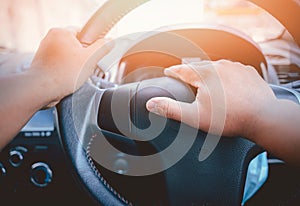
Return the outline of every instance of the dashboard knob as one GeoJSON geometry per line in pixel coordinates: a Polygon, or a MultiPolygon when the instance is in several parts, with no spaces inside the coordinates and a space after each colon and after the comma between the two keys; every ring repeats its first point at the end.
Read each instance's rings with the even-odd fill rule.
{"type": "Polygon", "coordinates": [[[9,160],[10,164],[14,167],[19,167],[21,165],[24,158],[24,157],[21,151],[13,149],[13,151],[12,149],[9,153],[9,160]]]}
{"type": "Polygon", "coordinates": [[[6,169],[2,163],[0,163],[0,181],[2,178],[3,177],[7,174],[6,169]]]}
{"type": "Polygon", "coordinates": [[[32,164],[31,169],[31,175],[30,180],[35,186],[40,187],[44,187],[48,186],[51,181],[52,181],[52,171],[48,165],[49,164],[47,164],[43,162],[39,162],[32,164]]]}

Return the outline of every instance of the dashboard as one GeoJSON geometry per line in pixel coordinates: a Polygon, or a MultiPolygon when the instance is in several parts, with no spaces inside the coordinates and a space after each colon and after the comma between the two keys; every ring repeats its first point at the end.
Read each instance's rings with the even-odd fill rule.
{"type": "Polygon", "coordinates": [[[1,204],[4,203],[8,205],[18,205],[22,204],[29,205],[60,205],[67,201],[71,204],[87,204],[90,200],[85,198],[84,194],[80,191],[69,172],[61,145],[57,128],[55,125],[55,107],[37,112],[11,143],[4,148],[0,153],[0,184],[1,204]]]}

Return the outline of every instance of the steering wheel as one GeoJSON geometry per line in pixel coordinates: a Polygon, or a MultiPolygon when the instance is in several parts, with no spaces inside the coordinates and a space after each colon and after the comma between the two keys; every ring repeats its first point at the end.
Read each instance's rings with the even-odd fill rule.
{"type": "MultiPolygon", "coordinates": [[[[163,96],[186,102],[192,102],[196,96],[193,88],[177,80],[163,76],[160,72],[155,79],[143,79],[129,78],[118,86],[112,85],[102,90],[88,82],[77,92],[63,100],[58,107],[58,120],[62,143],[73,175],[85,191],[100,205],[240,205],[242,200],[243,192],[248,166],[251,160],[262,151],[260,147],[249,141],[239,137],[231,138],[223,138],[194,129],[182,123],[147,113],[145,106],[147,100],[156,96],[163,96]]],[[[244,36],[226,28],[214,27],[193,27],[191,28],[177,28],[148,35],[128,48],[122,56],[120,63],[126,63],[121,75],[126,76],[142,67],[157,67],[161,68],[180,63],[183,57],[194,57],[201,54],[210,59],[225,58],[253,65],[262,76],[261,64],[267,65],[265,59],[256,44],[244,36]],[[174,38],[178,46],[188,48],[187,53],[171,55],[174,50],[174,38]],[[228,41],[237,43],[248,49],[230,48],[223,43],[228,41]],[[191,48],[198,48],[196,53],[188,53],[191,48]],[[163,39],[165,44],[156,44],[163,39]]],[[[133,9],[148,1],[146,0],[130,0],[126,1],[110,0],[99,9],[86,25],[78,37],[82,43],[89,44],[100,36],[104,36],[117,21],[133,9]]],[[[291,98],[299,104],[299,100],[294,93],[283,88],[273,87],[274,91],[279,98],[291,98]]]]}

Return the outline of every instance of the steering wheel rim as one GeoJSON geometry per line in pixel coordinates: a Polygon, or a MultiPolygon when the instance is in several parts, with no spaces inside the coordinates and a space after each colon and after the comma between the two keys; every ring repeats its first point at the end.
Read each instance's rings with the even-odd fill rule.
{"type": "MultiPolygon", "coordinates": [[[[132,10],[145,3],[151,0],[130,0],[126,1],[113,0],[109,0],[93,15],[85,25],[80,33],[79,32],[78,38],[82,43],[86,44],[90,44],[100,37],[104,37],[111,28],[124,16],[132,10]],[[94,27],[94,25],[98,25],[98,28],[94,27]],[[113,19],[113,22],[110,21],[113,19]]],[[[287,1],[285,0],[278,0],[275,2],[272,0],[246,0],[260,7],[268,12],[277,19],[284,25],[294,38],[297,44],[300,46],[300,28],[299,28],[296,20],[300,18],[300,12],[299,2],[292,0],[287,1]]]]}

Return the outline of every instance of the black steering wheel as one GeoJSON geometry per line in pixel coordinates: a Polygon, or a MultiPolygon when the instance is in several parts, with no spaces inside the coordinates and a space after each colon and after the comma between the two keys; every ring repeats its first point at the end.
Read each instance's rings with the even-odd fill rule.
{"type": "MultiPolygon", "coordinates": [[[[161,77],[150,79],[143,79],[137,82],[133,79],[123,82],[121,86],[112,85],[105,89],[101,89],[88,82],[79,91],[63,100],[58,107],[59,125],[62,143],[70,164],[72,173],[84,190],[100,205],[234,205],[240,205],[242,200],[244,187],[248,166],[251,160],[262,151],[260,147],[249,141],[239,137],[231,138],[221,138],[192,128],[184,124],[148,113],[145,107],[147,100],[156,96],[165,96],[181,101],[190,102],[194,101],[194,89],[176,79],[161,77]]],[[[166,39],[166,32],[176,38],[185,39],[179,46],[187,45],[201,49],[209,59],[225,58],[252,65],[262,74],[261,65],[266,63],[264,57],[255,43],[243,36],[229,30],[212,27],[198,27],[194,28],[175,29],[156,33],[145,38],[130,47],[124,54],[120,62],[126,62],[127,66],[123,70],[123,75],[127,75],[137,68],[148,66],[158,66],[162,67],[178,64],[178,57],[169,54],[174,47],[172,38],[166,39]],[[248,48],[246,54],[237,53],[239,49],[230,48],[221,41],[217,41],[218,37],[227,38],[228,41],[234,41],[248,48]],[[165,39],[163,50],[154,43],[161,39],[165,39]],[[205,35],[207,42],[201,40],[205,35]],[[209,46],[215,42],[209,40],[221,43],[209,46]]],[[[116,22],[131,10],[148,0],[110,0],[100,8],[83,29],[78,38],[84,43],[89,44],[101,35],[105,36],[112,26],[111,20],[116,22]]],[[[299,101],[294,93],[283,88],[273,87],[274,91],[279,98],[289,98],[299,103],[299,101]]]]}

